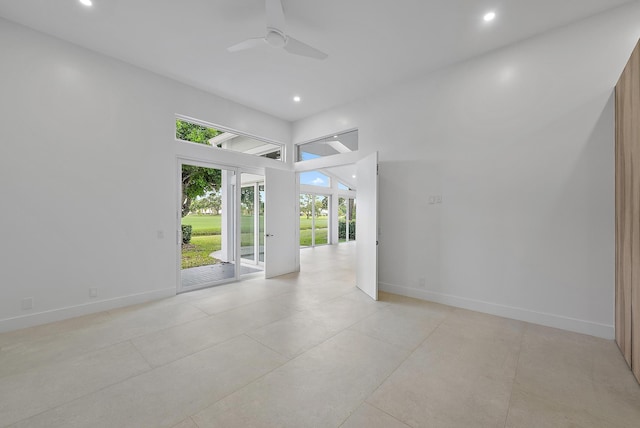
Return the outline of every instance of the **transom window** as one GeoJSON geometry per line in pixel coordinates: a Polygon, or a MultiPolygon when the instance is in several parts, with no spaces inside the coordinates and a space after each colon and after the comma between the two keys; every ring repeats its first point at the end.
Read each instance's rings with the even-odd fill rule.
{"type": "Polygon", "coordinates": [[[176,139],[178,140],[207,145],[214,147],[277,160],[283,160],[283,146],[275,143],[268,142],[243,135],[226,131],[200,121],[189,120],[178,117],[176,120],[176,139]]]}
{"type": "Polygon", "coordinates": [[[334,155],[342,153],[346,153],[358,150],[358,130],[351,131],[332,135],[310,142],[298,145],[297,148],[297,161],[303,161],[321,157],[334,155]]]}

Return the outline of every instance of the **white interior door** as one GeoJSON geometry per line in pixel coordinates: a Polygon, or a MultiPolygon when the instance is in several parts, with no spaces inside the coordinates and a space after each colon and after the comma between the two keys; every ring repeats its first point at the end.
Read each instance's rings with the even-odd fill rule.
{"type": "Polygon", "coordinates": [[[298,258],[299,246],[296,240],[296,228],[298,224],[297,209],[298,199],[296,181],[296,175],[294,171],[289,171],[265,168],[265,277],[269,278],[297,271],[299,270],[298,258]]]}
{"type": "Polygon", "coordinates": [[[378,300],[378,223],[377,219],[378,189],[378,153],[376,152],[357,162],[357,178],[358,182],[357,193],[356,238],[357,262],[356,279],[358,287],[375,300],[378,300]]]}

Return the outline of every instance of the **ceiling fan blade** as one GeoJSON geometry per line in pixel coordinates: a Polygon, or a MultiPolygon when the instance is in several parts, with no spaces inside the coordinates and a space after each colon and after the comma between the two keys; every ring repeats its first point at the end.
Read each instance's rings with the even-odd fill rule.
{"type": "Polygon", "coordinates": [[[278,29],[281,33],[285,33],[285,18],[281,0],[266,0],[267,28],[278,29]]]}
{"type": "Polygon", "coordinates": [[[288,52],[297,55],[318,59],[323,60],[329,56],[327,54],[304,43],[294,38],[287,36],[287,42],[284,48],[288,52]]]}
{"type": "Polygon", "coordinates": [[[229,47],[226,49],[230,52],[236,52],[250,49],[258,47],[266,44],[265,38],[259,37],[261,38],[251,38],[229,47]]]}

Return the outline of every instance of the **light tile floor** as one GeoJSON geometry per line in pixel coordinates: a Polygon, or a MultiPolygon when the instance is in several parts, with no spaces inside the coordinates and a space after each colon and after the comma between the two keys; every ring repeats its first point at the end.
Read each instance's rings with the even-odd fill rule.
{"type": "Polygon", "coordinates": [[[355,288],[353,244],[302,250],[303,273],[268,280],[256,279],[192,292],[164,300],[0,335],[0,427],[170,427],[191,428],[218,427],[537,427],[640,427],[640,390],[613,342],[586,336],[383,293],[376,303],[355,288]]]}

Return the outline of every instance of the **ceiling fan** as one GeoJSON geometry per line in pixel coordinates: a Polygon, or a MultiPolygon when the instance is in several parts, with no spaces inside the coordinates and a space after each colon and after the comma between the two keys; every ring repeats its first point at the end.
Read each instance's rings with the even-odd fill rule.
{"type": "Polygon", "coordinates": [[[285,30],[285,18],[281,0],[266,0],[267,34],[263,37],[251,38],[234,45],[227,48],[228,52],[236,52],[256,48],[267,44],[274,47],[283,49],[289,53],[296,55],[308,57],[323,60],[327,58],[327,54],[296,39],[288,35],[285,30]]]}

